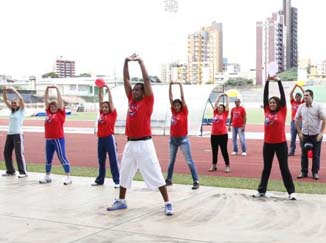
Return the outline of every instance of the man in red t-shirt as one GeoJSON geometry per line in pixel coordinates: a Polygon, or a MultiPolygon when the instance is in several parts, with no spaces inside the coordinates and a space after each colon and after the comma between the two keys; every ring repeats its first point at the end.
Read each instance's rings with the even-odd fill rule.
{"type": "Polygon", "coordinates": [[[123,72],[125,92],[128,99],[129,107],[127,114],[126,125],[126,129],[125,131],[128,141],[124,149],[121,163],[120,176],[120,189],[119,198],[113,203],[112,207],[108,207],[107,210],[110,211],[125,209],[127,208],[125,197],[127,189],[131,187],[132,180],[138,168],[139,169],[148,188],[153,189],[159,189],[165,202],[165,215],[172,215],[173,211],[172,204],[169,199],[164,179],[151,136],[151,128],[150,123],[151,115],[153,110],[154,98],[149,77],[143,61],[138,55],[134,54],[125,59],[123,72]],[[128,64],[130,62],[138,62],[140,66],[144,82],[145,83],[136,83],[132,89],[131,85],[128,64]]]}
{"type": "Polygon", "coordinates": [[[244,107],[239,105],[241,102],[239,98],[235,98],[235,105],[236,106],[231,109],[231,115],[229,125],[229,132],[231,129],[231,124],[232,126],[232,136],[233,150],[232,155],[238,155],[237,136],[239,135],[240,142],[242,151],[242,155],[245,156],[247,155],[247,151],[246,144],[245,135],[246,115],[246,111],[244,107]]]}
{"type": "Polygon", "coordinates": [[[304,103],[303,98],[302,100],[302,95],[304,92],[303,87],[296,84],[295,84],[293,88],[290,93],[291,113],[291,139],[289,156],[294,156],[296,147],[296,143],[297,131],[295,124],[295,117],[299,106],[304,103]],[[297,92],[294,97],[293,95],[296,88],[298,88],[300,89],[302,93],[297,92]]]}

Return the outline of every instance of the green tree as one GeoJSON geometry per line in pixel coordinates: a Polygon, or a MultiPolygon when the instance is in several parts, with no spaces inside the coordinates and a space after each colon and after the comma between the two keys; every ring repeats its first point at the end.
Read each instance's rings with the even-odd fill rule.
{"type": "Polygon", "coordinates": [[[43,78],[59,78],[59,76],[54,72],[48,72],[50,73],[43,74],[42,77],[43,78]]]}

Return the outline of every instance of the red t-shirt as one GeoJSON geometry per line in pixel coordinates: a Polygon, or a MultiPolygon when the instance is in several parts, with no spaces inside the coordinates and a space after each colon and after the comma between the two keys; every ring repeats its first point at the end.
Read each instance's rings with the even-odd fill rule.
{"type": "Polygon", "coordinates": [[[290,101],[291,105],[291,119],[294,120],[295,120],[295,116],[299,106],[305,102],[303,100],[299,102],[296,102],[295,99],[291,99],[290,101]]]}
{"type": "Polygon", "coordinates": [[[51,113],[50,108],[49,108],[47,109],[46,110],[45,129],[45,138],[50,139],[56,139],[63,138],[64,136],[63,125],[65,121],[66,116],[65,109],[57,109],[59,110],[55,113],[51,113]]]}
{"type": "Polygon", "coordinates": [[[184,106],[181,110],[180,112],[176,112],[173,106],[171,108],[172,113],[170,129],[170,136],[173,137],[178,137],[187,136],[188,130],[188,121],[187,119],[188,115],[188,111],[187,106],[184,106]]]}
{"type": "Polygon", "coordinates": [[[127,137],[134,138],[139,138],[149,136],[151,136],[151,127],[150,120],[153,109],[154,101],[154,96],[144,96],[144,98],[139,101],[135,101],[132,99],[132,95],[131,92],[128,96],[129,107],[127,113],[125,133],[127,137]]]}
{"type": "Polygon", "coordinates": [[[100,137],[106,137],[110,135],[114,134],[114,128],[117,117],[117,112],[115,108],[113,112],[106,113],[106,114],[101,111],[100,112],[100,116],[98,120],[97,126],[98,126],[97,136],[100,137]]]}
{"type": "Polygon", "coordinates": [[[267,105],[264,109],[265,116],[264,127],[265,132],[264,133],[264,142],[267,143],[273,143],[271,144],[277,143],[281,143],[286,141],[285,130],[285,125],[287,110],[286,106],[282,107],[279,111],[274,113],[270,111],[268,106],[267,105]]]}
{"type": "Polygon", "coordinates": [[[222,135],[227,134],[227,130],[226,123],[229,111],[224,111],[222,114],[218,113],[218,109],[215,109],[214,111],[214,115],[212,123],[212,129],[211,134],[214,135],[222,135]]]}
{"type": "Polygon", "coordinates": [[[237,107],[233,107],[231,111],[232,125],[232,126],[236,128],[243,127],[244,125],[244,119],[246,115],[246,113],[245,109],[241,106],[237,107]]]}

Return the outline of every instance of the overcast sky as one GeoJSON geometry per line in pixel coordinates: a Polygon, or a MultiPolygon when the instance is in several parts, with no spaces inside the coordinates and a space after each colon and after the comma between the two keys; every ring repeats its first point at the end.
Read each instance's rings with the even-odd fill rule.
{"type": "MultiPolygon", "coordinates": [[[[32,75],[40,75],[52,71],[56,58],[60,56],[76,61],[76,73],[88,72],[94,74],[112,74],[115,70],[118,76],[122,73],[123,60],[126,56],[136,52],[142,56],[148,68],[150,74],[160,75],[160,64],[174,59],[186,60],[187,42],[187,35],[194,32],[198,31],[201,26],[208,26],[214,21],[223,23],[224,41],[224,56],[231,62],[240,63],[243,70],[255,67],[255,29],[256,21],[264,20],[282,8],[282,0],[178,0],[178,13],[169,13],[164,11],[164,0],[12,0],[0,0],[0,74],[11,75],[15,78],[32,75]]],[[[292,0],[292,6],[298,7],[298,32],[299,58],[310,58],[315,62],[326,60],[326,35],[324,30],[326,21],[326,0],[292,0]]]]}

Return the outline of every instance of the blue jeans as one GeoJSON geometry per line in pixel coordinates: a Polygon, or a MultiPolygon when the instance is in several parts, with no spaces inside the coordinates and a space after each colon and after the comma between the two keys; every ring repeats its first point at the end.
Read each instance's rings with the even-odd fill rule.
{"type": "Polygon", "coordinates": [[[237,127],[232,127],[232,138],[233,148],[233,152],[238,152],[237,139],[238,134],[239,136],[242,152],[246,152],[247,150],[246,146],[245,133],[244,129],[241,127],[235,128],[237,127]]]}
{"type": "Polygon", "coordinates": [[[185,158],[191,172],[192,176],[194,182],[199,180],[199,179],[195,164],[192,158],[190,148],[190,144],[187,136],[182,136],[184,137],[170,137],[169,148],[170,146],[170,163],[169,163],[167,179],[168,180],[172,181],[173,171],[177,152],[179,146],[185,158]]]}
{"type": "Polygon", "coordinates": [[[301,148],[302,152],[301,155],[301,172],[305,174],[308,174],[308,151],[303,145],[307,142],[309,142],[313,144],[312,155],[313,153],[312,164],[312,173],[318,173],[318,172],[320,168],[320,155],[321,151],[322,139],[319,141],[316,140],[317,136],[318,135],[303,135],[303,141],[301,141],[301,148]]]}
{"type": "MultiPolygon", "coordinates": [[[[295,153],[296,145],[297,130],[295,125],[295,121],[293,120],[292,119],[290,126],[291,126],[290,128],[291,136],[290,149],[289,153],[292,154],[294,154],[295,153]]],[[[301,125],[300,126],[301,128],[301,125]]]]}

